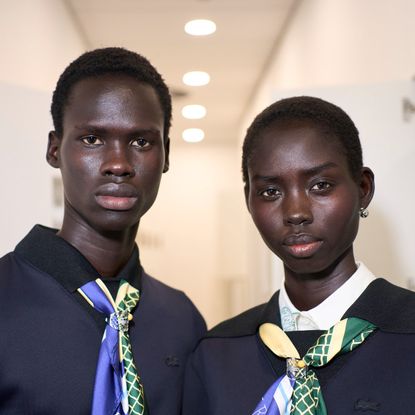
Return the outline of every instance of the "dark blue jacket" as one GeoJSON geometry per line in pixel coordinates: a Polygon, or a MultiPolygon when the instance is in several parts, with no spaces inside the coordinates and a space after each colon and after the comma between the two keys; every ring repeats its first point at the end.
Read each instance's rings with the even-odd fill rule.
{"type": "MultiPolygon", "coordinates": [[[[415,293],[395,286],[382,279],[376,279],[346,313],[345,317],[361,317],[380,327],[363,344],[351,352],[337,357],[325,367],[316,369],[329,415],[373,414],[402,415],[415,415],[415,293]]],[[[250,415],[265,392],[286,370],[285,360],[274,356],[261,341],[257,332],[259,325],[265,322],[272,322],[281,326],[277,292],[268,303],[254,308],[213,328],[200,343],[188,362],[185,383],[183,415],[250,415]]],[[[318,331],[286,332],[303,356],[322,332],[318,331]]]]}
{"type": "MultiPolygon", "coordinates": [[[[0,415],[85,415],[90,413],[97,360],[104,327],[104,317],[89,306],[69,288],[72,279],[62,280],[63,276],[70,277],[72,271],[76,268],[90,279],[96,271],[90,269],[78,252],[44,228],[36,227],[17,247],[15,251],[0,259],[0,415]],[[60,275],[52,275],[46,271],[54,270],[60,275]]],[[[139,373],[142,379],[150,415],[175,415],[180,414],[183,374],[187,357],[205,331],[205,324],[199,313],[189,299],[182,293],[167,286],[142,272],[140,276],[141,299],[135,311],[130,336],[134,354],[139,373]]],[[[73,276],[73,281],[80,278],[79,274],[73,276]]],[[[138,269],[138,261],[132,266],[138,269]]]]}

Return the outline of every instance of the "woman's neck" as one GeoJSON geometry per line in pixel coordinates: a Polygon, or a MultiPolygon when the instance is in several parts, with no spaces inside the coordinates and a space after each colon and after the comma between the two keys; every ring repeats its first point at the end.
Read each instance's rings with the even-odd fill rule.
{"type": "Polygon", "coordinates": [[[298,274],[291,270],[285,267],[285,287],[288,295],[291,301],[296,308],[301,311],[306,311],[315,307],[321,303],[346,282],[354,273],[357,269],[353,254],[353,251],[330,267],[320,272],[311,274],[298,274]]]}

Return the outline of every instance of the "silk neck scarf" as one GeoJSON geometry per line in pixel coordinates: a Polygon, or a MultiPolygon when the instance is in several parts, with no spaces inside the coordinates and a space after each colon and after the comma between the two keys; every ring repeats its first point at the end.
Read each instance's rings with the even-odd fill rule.
{"type": "Polygon", "coordinates": [[[96,373],[92,409],[91,415],[142,415],[146,414],[143,388],[134,362],[129,335],[129,323],[132,319],[132,312],[136,307],[141,294],[125,280],[121,280],[115,302],[106,286],[99,278],[82,286],[78,291],[90,305],[105,315],[107,324],[101,344],[96,373]]]}
{"type": "Polygon", "coordinates": [[[267,391],[251,415],[326,415],[327,411],[318,379],[312,368],[324,366],[337,355],[350,352],[362,344],[369,335],[375,330],[376,326],[364,320],[357,318],[349,318],[341,321],[320,336],[316,342],[302,358],[291,341],[282,329],[276,325],[269,323],[262,324],[259,329],[259,334],[264,344],[276,355],[287,360],[287,372],[276,381],[267,391]]]}

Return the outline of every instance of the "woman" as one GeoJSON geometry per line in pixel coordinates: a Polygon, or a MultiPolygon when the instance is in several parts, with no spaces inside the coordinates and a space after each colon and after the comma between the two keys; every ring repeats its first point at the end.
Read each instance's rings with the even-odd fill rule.
{"type": "Polygon", "coordinates": [[[314,97],[295,97],[276,102],[257,116],[248,130],[244,141],[242,166],[247,207],[265,243],[284,263],[285,282],[268,303],[254,308],[213,328],[196,349],[187,368],[183,414],[191,415],[330,414],[341,415],[355,413],[414,414],[415,388],[411,373],[415,368],[415,295],[374,276],[362,263],[355,262],[353,243],[357,234],[360,218],[365,218],[374,192],[374,174],[362,162],[362,153],[357,129],[346,113],[335,105],[314,97]]]}

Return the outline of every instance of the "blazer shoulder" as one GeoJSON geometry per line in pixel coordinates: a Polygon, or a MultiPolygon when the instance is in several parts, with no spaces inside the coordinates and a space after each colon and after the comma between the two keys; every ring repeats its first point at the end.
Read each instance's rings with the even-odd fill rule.
{"type": "Polygon", "coordinates": [[[142,280],[142,303],[145,304],[146,309],[151,310],[152,314],[162,317],[174,324],[178,324],[182,326],[192,325],[199,334],[199,337],[206,333],[206,324],[201,314],[197,308],[189,298],[183,291],[173,288],[144,272],[143,271],[142,280]]]}
{"type": "Polygon", "coordinates": [[[346,317],[353,316],[363,318],[378,326],[381,330],[394,333],[415,333],[415,292],[409,290],[395,285],[382,278],[376,278],[368,287],[346,313],[346,317]]]}
{"type": "Polygon", "coordinates": [[[0,282],[9,279],[12,275],[16,274],[21,273],[31,272],[35,270],[32,265],[24,260],[18,255],[14,251],[8,253],[0,258],[0,282]]]}
{"type": "Polygon", "coordinates": [[[142,277],[142,285],[143,295],[151,295],[152,300],[160,304],[160,307],[164,302],[169,308],[173,305],[177,306],[186,307],[193,310],[196,308],[193,303],[184,292],[178,289],[172,287],[151,276],[145,272],[143,272],[142,277]]]}
{"type": "Polygon", "coordinates": [[[11,252],[8,253],[4,255],[5,256],[0,257],[0,270],[2,270],[10,266],[10,261],[11,261],[13,257],[13,253],[11,252]]]}
{"type": "Polygon", "coordinates": [[[249,336],[255,334],[267,304],[261,304],[246,311],[217,325],[207,332],[206,338],[217,338],[236,337],[249,336]]]}

